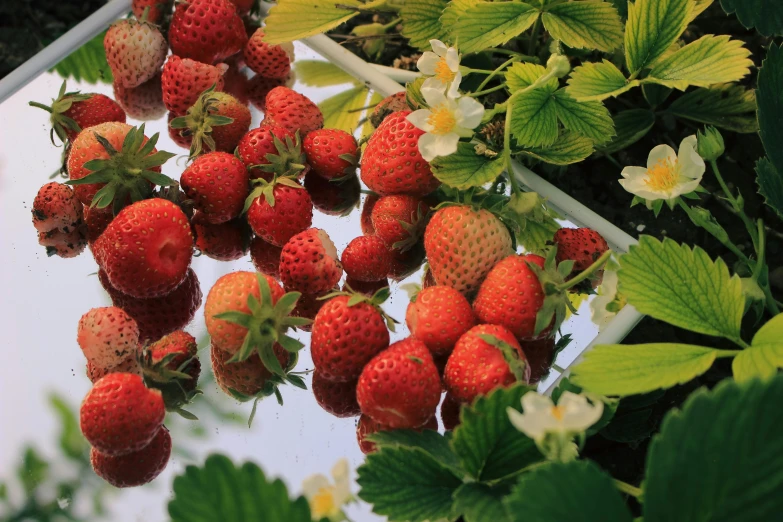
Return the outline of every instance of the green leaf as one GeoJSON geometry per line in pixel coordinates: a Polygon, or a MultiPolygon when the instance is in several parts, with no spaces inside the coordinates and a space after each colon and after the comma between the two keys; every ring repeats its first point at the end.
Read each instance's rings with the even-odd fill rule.
{"type": "Polygon", "coordinates": [[[520,231],[516,236],[518,244],[522,246],[526,252],[536,253],[542,251],[548,242],[552,240],[556,231],[561,227],[552,217],[548,216],[541,223],[531,220],[527,220],[524,230],[520,231]]]}
{"type": "Polygon", "coordinates": [[[783,368],[783,315],[778,314],[762,326],[754,336],[750,348],[746,348],[735,357],[732,366],[734,376],[737,381],[745,381],[755,377],[768,378],[777,373],[777,368],[783,368]]]}
{"type": "Polygon", "coordinates": [[[586,390],[604,395],[624,396],[647,392],[687,382],[707,371],[712,365],[718,352],[714,349],[693,345],[670,343],[653,343],[634,345],[598,345],[584,355],[584,360],[573,369],[572,381],[586,390]]]}
{"type": "Polygon", "coordinates": [[[91,84],[101,83],[112,84],[113,76],[106,58],[103,42],[106,32],[104,31],[90,40],[57,64],[52,70],[63,78],[91,84]]]}
{"type": "Polygon", "coordinates": [[[614,125],[610,113],[602,103],[597,101],[585,102],[578,102],[567,93],[563,88],[553,93],[557,116],[565,128],[588,138],[596,144],[601,144],[610,140],[615,134],[614,125]]]}
{"type": "Polygon", "coordinates": [[[588,157],[593,151],[593,143],[589,138],[567,130],[562,132],[553,145],[545,148],[532,148],[520,151],[520,154],[531,157],[549,164],[560,165],[567,165],[581,161],[588,157]]]}
{"type": "Polygon", "coordinates": [[[755,92],[738,85],[723,85],[710,88],[699,88],[685,94],[672,102],[666,111],[679,117],[741,133],[753,133],[758,131],[758,125],[756,115],[756,99],[755,92]]]}
{"type": "MultiPolygon", "coordinates": [[[[505,77],[509,91],[513,94],[515,92],[526,88],[533,84],[535,81],[546,73],[546,68],[540,65],[527,62],[518,62],[511,65],[505,72],[505,77]]],[[[550,92],[554,92],[558,86],[558,79],[554,77],[548,80],[542,87],[550,92]]]]}
{"type": "Polygon", "coordinates": [[[505,501],[512,522],[632,522],[632,517],[619,493],[614,487],[611,477],[592,462],[575,460],[567,463],[552,463],[525,473],[505,501]]]}
{"type": "Polygon", "coordinates": [[[429,40],[434,39],[442,40],[446,33],[440,21],[441,15],[448,4],[448,0],[406,0],[400,12],[403,24],[402,35],[410,40],[410,45],[423,50],[430,50],[429,40]]]}
{"type": "Polygon", "coordinates": [[[463,407],[461,414],[461,424],[453,431],[452,446],[460,459],[463,469],[478,480],[486,481],[502,478],[517,472],[529,464],[539,461],[543,458],[533,441],[514,428],[509,421],[506,409],[510,407],[519,410],[521,406],[521,398],[530,388],[520,385],[516,385],[510,388],[498,388],[487,396],[480,396],[471,407],[463,407]]]}
{"type": "Polygon", "coordinates": [[[278,479],[270,481],[258,466],[249,462],[238,468],[225,455],[209,455],[202,467],[190,465],[186,467],[185,472],[175,478],[173,484],[174,498],[168,503],[168,511],[173,522],[243,522],[251,520],[258,522],[311,522],[311,516],[309,506],[303,496],[291,501],[285,483],[278,479]]]}
{"type": "Polygon", "coordinates": [[[373,512],[379,515],[386,516],[393,521],[422,522],[448,518],[452,509],[452,494],[462,484],[461,480],[427,453],[419,448],[387,447],[368,456],[363,465],[359,467],[357,481],[361,488],[358,495],[364,501],[373,504],[373,512]]]}
{"type": "Polygon", "coordinates": [[[59,438],[59,445],[64,454],[69,458],[75,460],[81,460],[89,448],[81,432],[79,425],[79,420],[73,409],[69,406],[61,396],[52,393],[49,397],[50,404],[59,418],[61,427],[59,438]]]}
{"type": "Polygon", "coordinates": [[[297,81],[305,85],[317,87],[324,87],[351,83],[358,84],[357,80],[346,72],[330,62],[315,60],[298,60],[294,62],[294,67],[297,81]]]}
{"type": "Polygon", "coordinates": [[[767,158],[763,158],[758,161],[756,166],[757,180],[759,187],[759,192],[765,199],[765,203],[776,212],[781,219],[783,219],[783,176],[772,164],[767,158]]]}
{"type": "Polygon", "coordinates": [[[740,326],[744,308],[744,301],[739,276],[730,276],[727,266],[720,258],[714,261],[698,246],[693,249],[667,238],[663,243],[651,236],[640,236],[638,245],[631,246],[629,253],[620,257],[619,283],[624,296],[640,313],[698,333],[735,339],[739,338],[740,326]]]}
{"type": "Polygon", "coordinates": [[[459,189],[481,186],[496,179],[504,170],[504,161],[500,159],[490,159],[485,156],[476,154],[474,147],[471,143],[459,142],[457,152],[447,156],[441,156],[431,162],[432,171],[436,178],[447,185],[459,189]]]}
{"type": "Polygon", "coordinates": [[[552,100],[552,92],[548,87],[544,86],[540,88],[535,88],[525,92],[518,92],[511,98],[513,102],[510,115],[511,119],[510,128],[511,133],[516,139],[519,146],[536,147],[546,147],[551,145],[558,139],[558,128],[555,104],[552,100]]]}
{"type": "Polygon", "coordinates": [[[715,36],[711,35],[706,35],[678,50],[669,56],[661,60],[653,67],[645,81],[650,81],[676,89],[685,90],[689,85],[705,87],[715,84],[733,82],[737,81],[749,74],[753,62],[748,58],[750,51],[744,47],[742,40],[731,40],[728,35],[715,36]]]}
{"type": "Polygon", "coordinates": [[[23,487],[24,491],[28,497],[35,497],[34,493],[40,485],[45,482],[49,474],[49,463],[44,460],[34,448],[27,446],[23,454],[22,461],[17,471],[17,475],[23,487]]]}
{"type": "Polygon", "coordinates": [[[380,447],[395,447],[418,448],[426,452],[440,463],[454,471],[459,475],[465,473],[460,467],[459,460],[450,445],[448,437],[431,430],[418,431],[401,429],[402,430],[382,431],[372,434],[368,438],[380,447]]]}
{"type": "Polygon", "coordinates": [[[455,29],[458,20],[464,16],[468,9],[477,5],[482,2],[479,0],[451,0],[444,10],[440,20],[442,26],[444,30],[448,35],[449,42],[453,44],[456,43],[456,34],[455,29]]]}
{"type": "Polygon", "coordinates": [[[568,80],[567,93],[579,101],[599,101],[611,97],[615,97],[640,84],[638,80],[628,81],[619,69],[612,63],[604,59],[601,63],[595,62],[588,62],[574,69],[568,80]]]}
{"type": "Polygon", "coordinates": [[[637,0],[628,4],[628,18],[624,36],[626,62],[628,70],[635,75],[645,68],[653,65],[657,59],[661,57],[679,37],[684,31],[690,18],[694,5],[692,0],[637,0]]]}
{"type": "Polygon", "coordinates": [[[775,35],[783,35],[783,3],[772,0],[720,0],[721,6],[726,13],[731,14],[735,14],[744,27],[749,28],[754,28],[761,34],[768,37],[775,35]]]}
{"type": "Polygon", "coordinates": [[[616,136],[613,140],[606,144],[597,148],[603,153],[610,154],[624,149],[643,138],[652,128],[655,122],[655,113],[647,109],[629,109],[631,110],[621,111],[613,116],[613,120],[616,136]]]}
{"type": "Polygon", "coordinates": [[[780,124],[783,114],[783,45],[777,47],[774,43],[770,45],[767,55],[758,73],[757,90],[758,118],[761,138],[770,161],[775,167],[779,173],[783,172],[783,128],[780,124]]]}
{"type": "Polygon", "coordinates": [[[499,46],[522,33],[532,25],[538,17],[539,11],[530,5],[522,2],[482,2],[467,9],[464,15],[457,20],[454,31],[461,51],[465,53],[473,53],[481,51],[487,48],[499,46]]]}
{"type": "Polygon", "coordinates": [[[783,438],[783,417],[780,413],[780,398],[783,394],[783,376],[768,381],[755,380],[742,384],[726,380],[711,391],[702,390],[691,395],[680,411],[671,411],[664,420],[660,433],[653,439],[648,453],[644,491],[644,522],[752,522],[777,520],[783,508],[783,438]]]}
{"type": "Polygon", "coordinates": [[[359,7],[363,4],[357,0],[284,0],[279,0],[270,10],[265,22],[265,36],[264,41],[269,44],[279,44],[292,41],[322,33],[334,28],[359,14],[358,10],[350,9],[359,7]]]}
{"type": "Polygon", "coordinates": [[[609,53],[623,44],[623,24],[615,7],[610,3],[599,0],[584,0],[586,1],[562,3],[551,6],[542,14],[542,21],[546,29],[552,37],[560,40],[569,47],[595,49],[609,53]]]}
{"type": "Polygon", "coordinates": [[[324,116],[324,128],[331,128],[340,129],[345,131],[351,133],[358,127],[362,112],[360,109],[365,106],[368,95],[368,90],[363,86],[358,86],[335,95],[324,100],[318,104],[324,116]]]}
{"type": "Polygon", "coordinates": [[[507,490],[504,488],[492,487],[488,485],[479,483],[466,483],[459,487],[454,495],[454,507],[455,513],[461,513],[466,522],[510,522],[511,520],[502,502],[507,490]]]}

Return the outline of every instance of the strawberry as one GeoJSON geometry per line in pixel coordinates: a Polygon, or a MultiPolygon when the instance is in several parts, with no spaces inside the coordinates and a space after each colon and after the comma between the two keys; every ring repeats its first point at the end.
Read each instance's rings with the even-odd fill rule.
{"type": "MultiPolygon", "coordinates": [[[[585,270],[610,248],[603,237],[593,229],[587,228],[561,228],[555,232],[553,241],[557,248],[556,261],[560,263],[566,260],[574,260],[573,269],[569,275],[575,275],[585,270]]],[[[585,286],[595,288],[600,285],[603,275],[603,269],[599,269],[585,286]]],[[[581,287],[574,287],[575,290],[581,287]]]]}
{"type": "Polygon", "coordinates": [[[466,295],[476,291],[479,285],[491,268],[499,261],[513,252],[511,237],[507,229],[500,220],[486,209],[476,210],[468,206],[448,206],[435,212],[426,228],[424,236],[424,246],[431,271],[438,284],[452,287],[466,295]]]}
{"type": "Polygon", "coordinates": [[[408,338],[395,343],[368,362],[360,375],[357,387],[357,399],[363,414],[370,416],[373,420],[391,428],[415,428],[423,425],[434,416],[441,395],[441,384],[437,369],[427,348],[421,341],[412,338],[408,338]]]}
{"type": "Polygon", "coordinates": [[[382,196],[373,207],[371,214],[372,223],[375,234],[381,238],[388,248],[403,251],[407,251],[420,240],[426,225],[426,218],[430,209],[429,205],[417,198],[405,195],[393,195],[391,196],[382,196]]]}
{"type": "Polygon", "coordinates": [[[222,91],[224,83],[223,75],[227,67],[223,64],[216,66],[209,65],[187,58],[181,58],[175,55],[171,55],[164,65],[161,78],[163,101],[167,109],[178,116],[186,114],[187,110],[195,103],[203,92],[214,85],[216,91],[222,91]]]}
{"type": "Polygon", "coordinates": [[[155,341],[167,334],[185,327],[192,321],[201,304],[202,294],[197,276],[192,269],[188,269],[185,280],[171,292],[159,297],[144,299],[136,298],[125,294],[112,287],[104,270],[99,270],[98,274],[100,282],[111,298],[114,306],[121,308],[136,321],[139,329],[139,338],[142,343],[155,341]]]}
{"type": "Polygon", "coordinates": [[[285,86],[279,86],[272,89],[268,94],[265,100],[265,122],[281,126],[292,132],[299,131],[301,136],[305,136],[309,133],[323,127],[324,120],[323,115],[317,105],[304,95],[300,94],[285,86]]]}
{"type": "Polygon", "coordinates": [[[212,64],[234,55],[242,49],[248,38],[244,25],[234,5],[228,0],[189,0],[177,3],[171,22],[168,35],[172,53],[183,58],[189,58],[207,64],[212,64]]]}
{"type": "Polygon", "coordinates": [[[317,403],[327,412],[336,417],[341,418],[353,417],[360,415],[360,410],[356,398],[356,381],[342,382],[337,382],[329,380],[317,370],[312,374],[312,390],[317,403]]]}
{"type": "Polygon", "coordinates": [[[106,375],[113,373],[126,373],[138,375],[142,375],[142,371],[137,358],[138,353],[126,359],[118,365],[109,368],[105,368],[97,366],[88,360],[86,367],[86,373],[89,379],[93,384],[106,375]]]}
{"type": "Polygon", "coordinates": [[[377,129],[386,118],[390,115],[397,112],[410,110],[407,100],[407,91],[401,91],[384,98],[373,110],[369,117],[370,123],[377,129]]]}
{"type": "Polygon", "coordinates": [[[366,197],[362,207],[360,218],[360,222],[362,233],[365,235],[372,235],[376,233],[372,221],[372,211],[381,197],[375,194],[371,194],[366,197]]]}
{"type": "Polygon", "coordinates": [[[268,78],[256,75],[248,81],[247,88],[247,93],[248,99],[252,105],[262,112],[266,111],[266,97],[271,90],[279,86],[283,86],[291,88],[295,83],[295,75],[293,70],[286,78],[268,78]]]}
{"type": "Polygon", "coordinates": [[[95,473],[114,487],[120,488],[141,486],[154,480],[165,468],[170,457],[171,449],[171,439],[168,429],[162,426],[149,444],[138,450],[125,455],[116,456],[106,455],[94,448],[91,449],[90,461],[95,473]]]}
{"type": "Polygon", "coordinates": [[[202,212],[197,212],[191,220],[194,235],[196,239],[195,246],[200,252],[210,258],[220,261],[232,261],[240,259],[247,254],[248,246],[247,232],[243,222],[239,220],[234,220],[218,224],[210,223],[202,212]]]}
{"type": "Polygon", "coordinates": [[[77,341],[88,361],[92,363],[97,369],[107,369],[115,367],[125,362],[128,358],[135,357],[139,351],[139,327],[133,318],[120,308],[113,306],[109,307],[93,308],[82,316],[79,322],[77,332],[77,341]]]}
{"type": "Polygon", "coordinates": [[[160,391],[146,388],[140,376],[126,373],[111,373],[98,380],[82,402],[80,410],[80,424],[82,432],[89,443],[97,450],[104,454],[114,456],[125,455],[140,450],[149,444],[161,428],[165,413],[164,403],[160,391]]]}
{"type": "Polygon", "coordinates": [[[51,106],[31,101],[29,105],[45,110],[50,113],[50,119],[52,127],[50,133],[50,138],[54,144],[53,135],[57,135],[61,142],[73,141],[82,130],[102,123],[111,122],[125,123],[126,115],[122,108],[112,99],[102,94],[71,92],[65,92],[67,82],[63,81],[57,98],[52,100],[51,106]]]}
{"type": "Polygon", "coordinates": [[[343,251],[341,259],[346,274],[353,279],[361,281],[374,281],[385,280],[391,264],[390,253],[382,239],[378,236],[360,236],[353,239],[343,251]]]}
{"type": "Polygon", "coordinates": [[[72,187],[56,182],[48,182],[40,188],[33,202],[32,208],[33,224],[37,231],[44,232],[60,229],[66,233],[81,226],[83,217],[83,206],[77,198],[72,187]]]}
{"type": "Polygon", "coordinates": [[[193,253],[193,238],[187,217],[177,205],[164,199],[155,198],[134,203],[121,211],[114,219],[93,245],[96,261],[105,272],[111,285],[119,291],[138,298],[160,297],[174,290],[186,278],[193,253]]]}
{"type": "Polygon", "coordinates": [[[286,287],[311,293],[327,291],[335,286],[341,278],[343,270],[339,260],[335,246],[325,231],[315,228],[311,228],[292,237],[284,246],[281,254],[280,267],[281,280],[286,287]]]}
{"type": "Polygon", "coordinates": [[[478,395],[486,395],[498,387],[506,387],[518,381],[529,382],[530,368],[526,363],[526,357],[512,332],[502,326],[486,324],[481,324],[470,329],[457,342],[445,368],[444,379],[446,389],[453,399],[461,403],[471,404],[478,395]]]}
{"type": "Polygon", "coordinates": [[[361,187],[357,176],[353,175],[334,181],[327,180],[314,172],[309,172],[304,178],[304,185],[310,196],[315,208],[325,215],[338,216],[348,216],[358,205],[361,193],[361,187]]]}
{"type": "Polygon", "coordinates": [[[355,173],[358,160],[358,146],[356,140],[351,134],[339,129],[319,129],[308,133],[302,144],[309,164],[315,173],[327,179],[336,179],[355,173]]]}
{"type": "Polygon", "coordinates": [[[387,117],[377,130],[373,134],[368,142],[361,159],[361,172],[362,180],[370,190],[382,195],[405,194],[412,196],[423,196],[432,192],[439,187],[440,183],[432,174],[429,165],[422,157],[418,149],[418,138],[425,133],[406,120],[411,111],[400,111],[387,117]]]}
{"type": "Polygon", "coordinates": [[[87,239],[90,245],[104,232],[109,223],[113,220],[114,216],[111,208],[100,208],[87,206],[83,206],[84,220],[87,230],[87,239]]]}
{"type": "Polygon", "coordinates": [[[258,237],[254,237],[250,244],[250,253],[252,262],[257,271],[261,272],[274,278],[279,280],[279,270],[282,248],[271,244],[258,237]]]}
{"type": "Polygon", "coordinates": [[[135,17],[140,20],[144,14],[145,9],[149,8],[146,15],[146,20],[151,23],[158,24],[162,21],[164,14],[170,11],[171,7],[171,0],[132,0],[132,10],[135,17]]]}
{"type": "Polygon", "coordinates": [[[442,402],[440,411],[441,415],[441,421],[446,431],[453,431],[460,423],[460,416],[461,404],[456,400],[453,397],[450,393],[446,393],[442,402]]]}
{"type": "Polygon", "coordinates": [[[67,164],[70,179],[67,184],[76,186],[75,191],[77,197],[84,205],[93,205],[103,209],[112,203],[115,214],[130,201],[137,201],[150,197],[154,185],[170,185],[174,181],[160,173],[160,166],[175,154],[154,149],[160,134],[154,134],[149,140],[144,134],[144,124],[137,128],[119,122],[108,122],[91,127],[81,132],[73,142],[67,164]]]}
{"type": "Polygon", "coordinates": [[[313,204],[307,191],[297,182],[287,177],[275,177],[270,184],[261,178],[254,181],[255,187],[246,199],[245,208],[249,225],[257,236],[270,243],[277,246],[283,246],[294,236],[309,228],[312,224],[313,204]]]}
{"type": "Polygon", "coordinates": [[[339,294],[329,300],[316,315],[312,328],[311,351],[314,366],[325,378],[335,381],[352,381],[358,378],[366,364],[375,356],[390,345],[389,328],[393,328],[393,322],[379,306],[389,297],[389,289],[383,289],[370,298],[360,294],[339,294]]]}
{"type": "Polygon", "coordinates": [[[195,394],[201,367],[197,354],[197,343],[193,336],[183,331],[179,330],[165,336],[147,347],[142,356],[143,377],[147,386],[161,391],[167,410],[182,413],[189,418],[188,412],[183,412],[182,406],[190,402],[195,394]]]}
{"type": "Polygon", "coordinates": [[[372,297],[377,292],[383,288],[388,288],[389,284],[388,279],[385,278],[377,281],[372,281],[368,282],[355,280],[350,277],[346,277],[342,287],[343,292],[357,293],[365,295],[367,297],[372,297]]]}
{"type": "Polygon", "coordinates": [[[279,45],[270,45],[263,41],[265,34],[263,28],[258,28],[250,37],[244,47],[243,53],[247,66],[258,75],[268,78],[281,79],[286,78],[289,74],[291,70],[291,63],[294,58],[294,48],[293,43],[289,42],[279,45]]]}
{"type": "Polygon", "coordinates": [[[463,295],[453,288],[445,286],[433,286],[420,291],[415,300],[408,305],[406,316],[406,323],[412,336],[422,341],[434,355],[445,355],[449,354],[460,337],[476,324],[476,319],[469,302],[463,295]]]}
{"type": "Polygon", "coordinates": [[[545,377],[549,371],[554,360],[555,342],[554,337],[545,337],[545,338],[532,341],[526,341],[521,343],[522,348],[526,356],[531,369],[530,384],[536,384],[545,377]]]}
{"type": "Polygon", "coordinates": [[[247,171],[243,163],[233,155],[225,152],[210,152],[197,157],[193,163],[185,169],[181,177],[181,186],[187,197],[193,200],[193,206],[203,215],[203,219],[214,224],[224,223],[240,216],[249,191],[249,181],[247,171]]]}
{"type": "MultiPolygon", "coordinates": [[[[380,423],[375,421],[370,417],[362,414],[357,424],[356,432],[358,444],[362,453],[366,455],[375,452],[377,448],[375,443],[366,439],[371,435],[383,431],[390,431],[390,428],[380,423]]],[[[434,415],[422,426],[414,430],[420,432],[426,430],[438,431],[438,422],[434,415]]]]}
{"type": "Polygon", "coordinates": [[[271,181],[275,173],[284,176],[293,176],[305,170],[305,160],[298,137],[293,133],[282,127],[274,125],[262,125],[261,127],[251,130],[244,135],[239,142],[237,152],[238,156],[249,170],[250,177],[254,179],[260,178],[271,181]]]}
{"type": "Polygon", "coordinates": [[[49,257],[56,255],[63,258],[71,258],[77,256],[83,252],[87,244],[85,234],[82,227],[78,227],[66,232],[61,229],[54,229],[47,232],[38,232],[38,243],[46,248],[46,252],[49,257]]]}
{"type": "MultiPolygon", "coordinates": [[[[217,347],[213,344],[210,350],[212,366],[217,384],[226,394],[236,399],[244,401],[261,394],[265,396],[270,394],[263,391],[271,391],[271,385],[275,383],[275,379],[273,375],[266,367],[257,354],[253,354],[246,360],[239,362],[230,362],[231,354],[217,347]]],[[[288,353],[279,346],[275,345],[274,354],[279,364],[283,367],[290,366],[288,353]]]]}
{"type": "Polygon", "coordinates": [[[153,78],[160,70],[166,58],[168,47],[165,37],[154,24],[127,18],[112,24],[106,33],[103,42],[107,61],[116,82],[127,88],[135,87],[153,78]]]}
{"type": "Polygon", "coordinates": [[[240,140],[248,130],[250,126],[251,117],[249,109],[238,100],[229,94],[222,92],[215,92],[214,85],[203,92],[196,101],[187,111],[187,116],[177,117],[170,121],[169,125],[171,129],[180,129],[179,134],[190,141],[190,159],[201,155],[205,148],[210,151],[233,152],[240,140]]]}
{"type": "Polygon", "coordinates": [[[143,83],[135,87],[129,88],[124,87],[120,82],[114,82],[113,86],[114,96],[120,106],[128,116],[134,119],[143,121],[150,120],[156,120],[162,117],[166,112],[166,108],[163,102],[162,85],[160,72],[150,79],[143,83]]]}

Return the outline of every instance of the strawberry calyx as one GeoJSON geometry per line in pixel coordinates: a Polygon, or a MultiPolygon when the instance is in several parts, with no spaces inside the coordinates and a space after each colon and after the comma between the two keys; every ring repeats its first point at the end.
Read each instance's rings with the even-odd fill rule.
{"type": "MultiPolygon", "coordinates": [[[[243,402],[253,401],[251,412],[248,418],[248,427],[251,427],[257,410],[257,405],[259,401],[274,395],[279,405],[283,406],[283,398],[278,386],[285,385],[285,380],[281,377],[277,375],[272,375],[266,379],[261,390],[254,395],[246,395],[232,388],[227,389],[231,396],[238,401],[243,402]]],[[[285,366],[285,371],[289,379],[301,382],[301,386],[296,386],[305,389],[305,383],[299,375],[306,372],[291,372],[298,362],[298,353],[291,353],[289,356],[289,362],[285,366]]]]}
{"type": "Polygon", "coordinates": [[[392,247],[402,252],[406,252],[418,244],[424,233],[430,215],[430,211],[422,212],[421,205],[417,205],[416,211],[411,214],[411,223],[407,222],[401,219],[397,221],[409,236],[405,239],[394,243],[392,247]]]}
{"type": "Polygon", "coordinates": [[[217,114],[216,104],[221,100],[216,92],[216,83],[200,94],[196,102],[187,110],[187,114],[173,119],[170,123],[170,127],[174,129],[185,129],[179,133],[185,137],[191,137],[191,145],[189,153],[189,160],[192,160],[203,152],[205,144],[210,151],[216,150],[216,145],[212,135],[213,127],[227,125],[233,122],[233,118],[217,114]]]}
{"type": "Polygon", "coordinates": [[[251,191],[245,201],[244,207],[242,212],[245,213],[249,210],[253,202],[262,195],[271,208],[275,206],[274,190],[277,185],[284,185],[290,187],[305,190],[302,185],[288,176],[275,176],[270,183],[262,178],[251,180],[251,184],[256,186],[251,191]]]}
{"type": "Polygon", "coordinates": [[[251,165],[247,169],[259,169],[264,172],[276,174],[279,177],[295,177],[305,170],[306,157],[302,149],[301,138],[298,130],[292,140],[289,136],[285,136],[285,141],[281,140],[272,132],[273,143],[278,154],[269,153],[264,156],[269,163],[265,164],[251,165]]]}
{"type": "Polygon", "coordinates": [[[198,360],[195,356],[187,358],[174,369],[171,368],[171,364],[175,359],[183,357],[181,353],[167,353],[159,362],[153,359],[152,351],[148,347],[141,351],[138,359],[145,385],[149,388],[157,389],[161,392],[164,402],[167,411],[174,412],[189,420],[199,420],[196,416],[182,407],[191,402],[195,396],[203,392],[195,387],[191,389],[184,384],[194,379],[187,371],[198,360]]]}
{"type": "Polygon", "coordinates": [[[520,358],[518,351],[511,345],[493,335],[485,334],[480,334],[479,337],[485,342],[499,349],[515,378],[519,382],[528,383],[530,375],[530,369],[528,364],[520,358]]]}
{"type": "Polygon", "coordinates": [[[121,151],[117,151],[104,137],[96,133],[95,137],[109,155],[109,159],[94,159],[85,163],[84,167],[93,172],[80,179],[66,181],[67,185],[77,185],[101,183],[106,184],[95,194],[90,207],[105,208],[112,204],[115,215],[130,201],[135,202],[147,199],[152,196],[153,186],[171,186],[175,180],[151,169],[160,166],[176,155],[165,151],[152,152],[159,138],[159,133],[155,133],[145,144],[144,137],[145,124],[139,127],[131,128],[125,137],[121,151]]]}
{"type": "Polygon", "coordinates": [[[400,322],[388,315],[381,306],[390,296],[391,292],[388,286],[379,289],[371,296],[362,293],[356,292],[346,283],[347,291],[340,291],[330,293],[318,298],[320,300],[327,300],[339,296],[348,296],[349,298],[347,305],[349,307],[355,306],[361,303],[367,303],[374,307],[381,315],[386,323],[388,329],[392,332],[396,331],[396,325],[400,322]]]}
{"type": "Polygon", "coordinates": [[[50,140],[54,146],[54,138],[55,133],[62,143],[69,142],[66,129],[78,133],[82,130],[76,121],[71,118],[63,114],[72,108],[73,103],[78,102],[85,101],[91,98],[93,94],[83,94],[79,91],[65,92],[66,86],[66,81],[63,81],[60,89],[57,98],[52,100],[51,107],[38,102],[32,101],[28,102],[28,105],[42,109],[50,113],[50,119],[52,127],[50,131],[50,140]]]}

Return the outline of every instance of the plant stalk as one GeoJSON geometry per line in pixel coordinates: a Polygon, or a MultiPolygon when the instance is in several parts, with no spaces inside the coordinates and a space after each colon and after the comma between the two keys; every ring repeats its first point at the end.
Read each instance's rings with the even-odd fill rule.
{"type": "Polygon", "coordinates": [[[498,74],[504,69],[510,65],[518,60],[518,57],[513,56],[503,63],[484,79],[481,84],[477,87],[476,91],[480,91],[485,88],[486,85],[498,74]]]}
{"type": "Polygon", "coordinates": [[[643,493],[642,489],[634,486],[618,479],[612,479],[614,484],[616,488],[620,491],[636,498],[639,498],[643,493]]]}
{"type": "Polygon", "coordinates": [[[561,284],[556,286],[557,290],[562,292],[589,278],[591,276],[605,264],[613,253],[613,250],[607,250],[586,269],[571,279],[561,284]]]}

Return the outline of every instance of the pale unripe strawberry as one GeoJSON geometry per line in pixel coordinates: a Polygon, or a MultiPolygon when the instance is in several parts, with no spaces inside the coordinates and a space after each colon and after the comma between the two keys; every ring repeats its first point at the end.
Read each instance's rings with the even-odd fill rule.
{"type": "Polygon", "coordinates": [[[98,370],[107,370],[118,366],[137,354],[139,347],[139,330],[135,320],[119,307],[107,307],[93,308],[82,316],[79,322],[77,336],[77,341],[87,359],[98,370]]]}
{"type": "Polygon", "coordinates": [[[165,60],[168,49],[167,42],[158,28],[151,24],[130,19],[125,19],[111,26],[104,37],[104,46],[108,63],[117,82],[127,88],[138,86],[155,76],[160,70],[165,60]]]}

